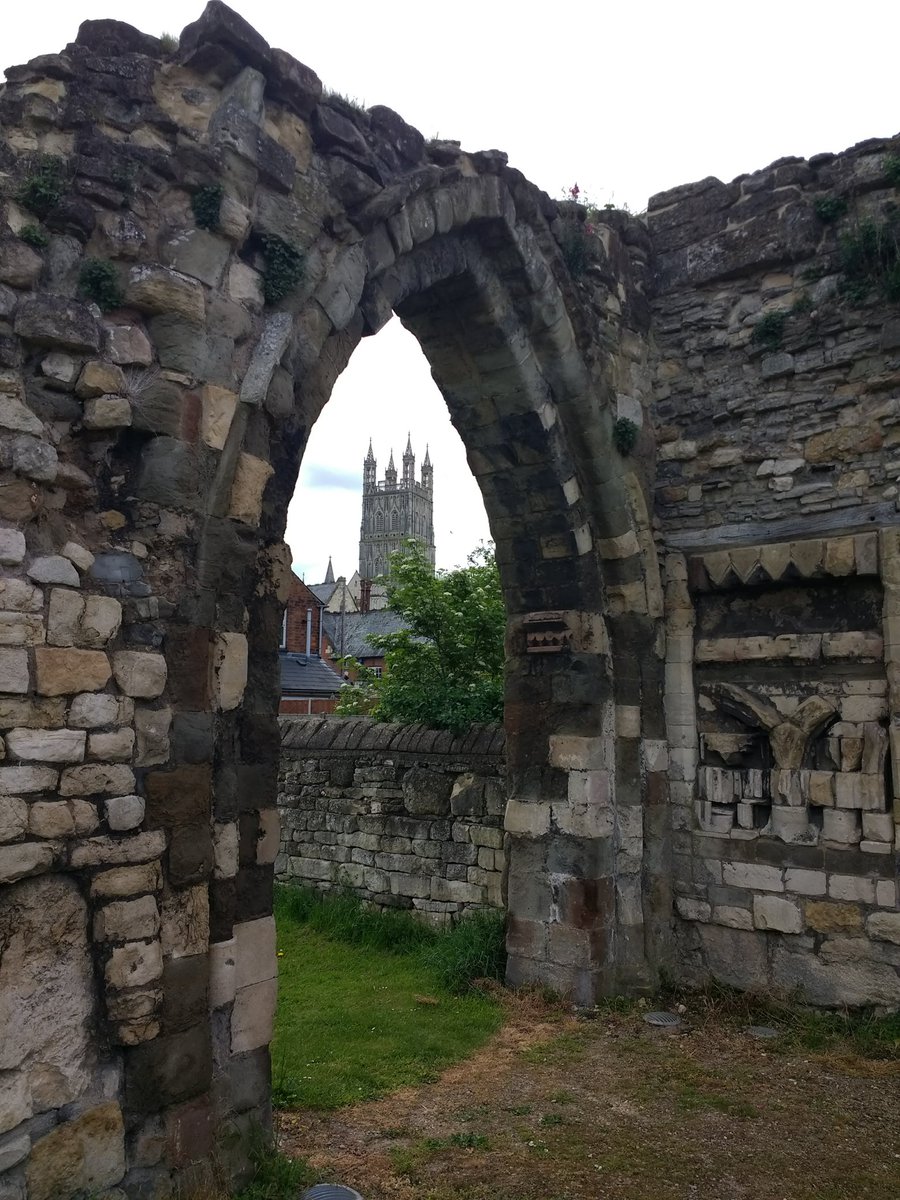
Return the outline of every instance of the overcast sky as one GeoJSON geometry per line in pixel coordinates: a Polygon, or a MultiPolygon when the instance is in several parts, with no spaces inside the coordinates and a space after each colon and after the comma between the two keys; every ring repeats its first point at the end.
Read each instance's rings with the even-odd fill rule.
{"type": "MultiPolygon", "coordinates": [[[[867,137],[891,135],[900,129],[896,66],[900,13],[896,0],[757,0],[739,5],[707,0],[577,5],[469,0],[439,5],[401,0],[288,3],[283,0],[235,0],[235,7],[273,44],[283,47],[317,72],[327,86],[363,103],[390,105],[425,135],[459,139],[465,149],[503,148],[513,165],[554,197],[576,181],[589,199],[643,209],[652,193],[711,175],[727,180],[784,156],[841,150],[867,137]]],[[[357,565],[362,461],[372,435],[381,477],[391,446],[399,457],[410,431],[419,462],[429,441],[435,469],[437,564],[455,566],[488,533],[480,497],[421,353],[396,320],[359,347],[313,432],[287,526],[297,571],[318,582],[332,554],[336,573],[352,574],[357,565]]],[[[152,33],[177,32],[203,8],[181,0],[44,0],[35,8],[5,0],[0,54],[7,66],[62,47],[87,17],[117,17],[152,33]]]]}

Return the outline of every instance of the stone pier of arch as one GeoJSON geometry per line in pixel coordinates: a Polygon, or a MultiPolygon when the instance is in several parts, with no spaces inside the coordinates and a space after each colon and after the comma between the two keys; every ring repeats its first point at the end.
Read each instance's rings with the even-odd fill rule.
{"type": "Polygon", "coordinates": [[[837,234],[817,216],[816,199],[843,195],[874,221],[895,192],[896,141],[872,141],[839,156],[786,160],[727,185],[711,179],[655,197],[646,221],[610,211],[588,235],[581,211],[546,197],[493,149],[469,154],[451,141],[427,141],[389,108],[360,111],[323,92],[317,76],[214,0],[172,50],[118,21],[85,21],[71,46],[7,70],[0,111],[0,1196],[48,1200],[121,1188],[127,1196],[162,1195],[196,1180],[214,1159],[239,1173],[250,1132],[270,1122],[270,1041],[276,989],[272,883],[277,844],[277,638],[291,573],[285,517],[309,432],[355,347],[396,313],[422,346],[483,493],[508,610],[506,707],[509,982],[548,984],[584,1005],[602,995],[651,991],[661,975],[803,991],[817,1004],[900,1004],[895,805],[900,591],[895,449],[900,442],[900,320],[882,295],[841,299],[837,234]],[[271,246],[300,253],[303,273],[274,289],[271,246]],[[572,237],[593,247],[587,269],[570,271],[572,237]],[[199,195],[220,200],[217,218],[197,224],[199,195]]]}

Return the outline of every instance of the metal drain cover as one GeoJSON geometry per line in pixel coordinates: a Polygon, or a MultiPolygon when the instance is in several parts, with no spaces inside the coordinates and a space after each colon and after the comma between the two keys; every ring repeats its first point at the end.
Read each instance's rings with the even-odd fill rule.
{"type": "Polygon", "coordinates": [[[745,1031],[747,1035],[759,1040],[767,1040],[774,1039],[780,1036],[780,1031],[774,1027],[764,1026],[749,1026],[745,1031]]]}
{"type": "Polygon", "coordinates": [[[303,1193],[300,1200],[363,1200],[359,1193],[352,1189],[338,1184],[322,1183],[314,1186],[303,1193]]]}
{"type": "Polygon", "coordinates": [[[675,1028],[681,1025],[682,1021],[680,1017],[674,1013],[662,1011],[646,1013],[643,1018],[644,1022],[654,1027],[675,1028]]]}

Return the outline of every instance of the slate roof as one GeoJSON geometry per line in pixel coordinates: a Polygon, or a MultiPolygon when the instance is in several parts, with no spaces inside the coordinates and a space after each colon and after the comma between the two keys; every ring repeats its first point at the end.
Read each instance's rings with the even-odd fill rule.
{"type": "MultiPolygon", "coordinates": [[[[344,625],[344,654],[360,659],[378,656],[379,652],[373,648],[367,638],[397,632],[406,627],[403,617],[388,608],[364,613],[347,613],[343,615],[344,625]]],[[[336,654],[340,654],[341,614],[325,612],[324,617],[325,631],[333,646],[336,654]]]]}
{"type": "Polygon", "coordinates": [[[339,692],[343,682],[341,677],[318,656],[287,652],[281,652],[279,656],[282,695],[323,696],[336,696],[339,692]]]}
{"type": "Polygon", "coordinates": [[[332,581],[311,585],[306,585],[321,603],[326,604],[329,602],[333,594],[337,588],[337,584],[332,580],[332,581]]]}

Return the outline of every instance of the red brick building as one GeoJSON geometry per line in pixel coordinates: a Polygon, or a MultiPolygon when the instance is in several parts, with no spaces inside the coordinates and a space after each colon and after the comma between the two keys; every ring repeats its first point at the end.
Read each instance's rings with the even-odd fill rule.
{"type": "Polygon", "coordinates": [[[281,696],[279,711],[283,713],[299,713],[304,714],[333,712],[343,680],[337,672],[324,658],[323,631],[323,617],[325,606],[304,582],[294,576],[284,615],[280,652],[281,696]]]}

